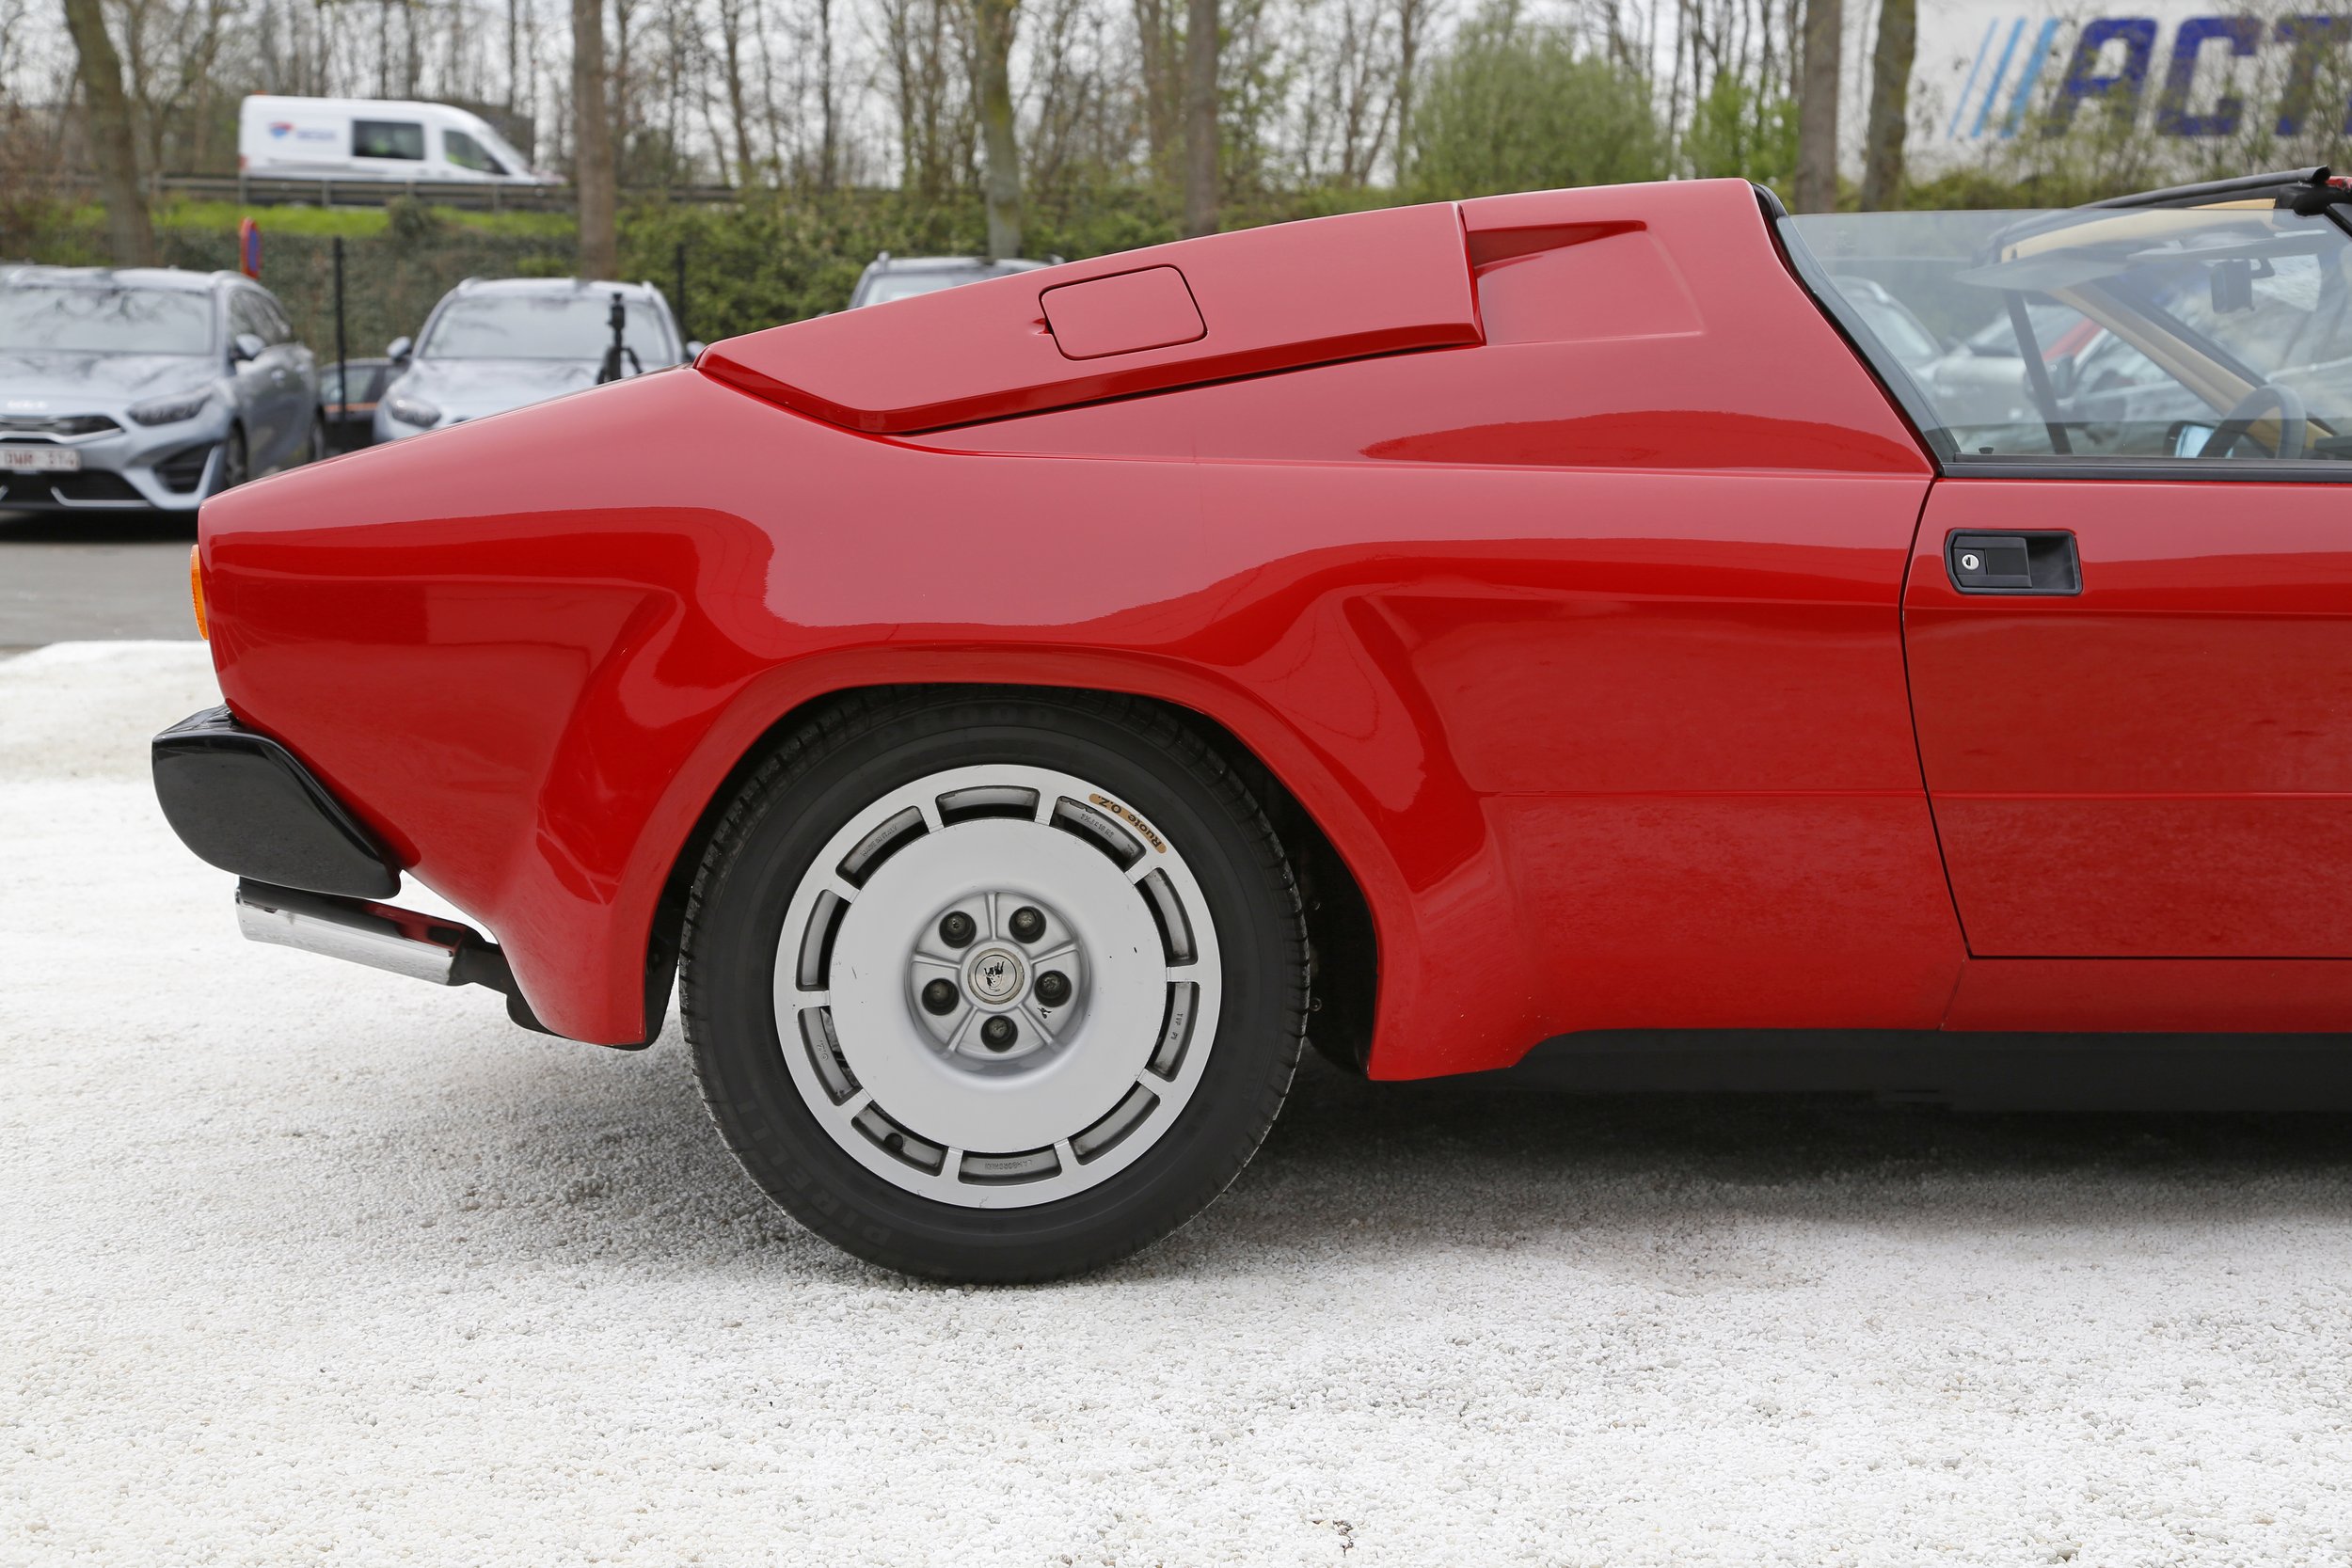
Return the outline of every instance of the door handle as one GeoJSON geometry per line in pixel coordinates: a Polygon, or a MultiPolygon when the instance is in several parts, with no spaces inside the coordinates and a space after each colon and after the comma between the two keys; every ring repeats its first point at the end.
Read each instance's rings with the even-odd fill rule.
{"type": "Polygon", "coordinates": [[[1974,594],[2013,594],[2074,595],[2081,593],[2081,573],[2075,536],[2069,531],[2043,531],[1997,533],[1956,531],[1947,536],[1946,558],[1950,579],[1959,593],[1974,594]]]}

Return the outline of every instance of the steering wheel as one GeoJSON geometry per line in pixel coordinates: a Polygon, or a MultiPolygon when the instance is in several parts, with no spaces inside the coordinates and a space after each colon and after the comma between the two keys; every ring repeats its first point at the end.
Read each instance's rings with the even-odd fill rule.
{"type": "Polygon", "coordinates": [[[2248,437],[2254,423],[2264,415],[2275,411],[2279,427],[2278,449],[2270,455],[2282,460],[2300,458],[2304,454],[2308,432],[2307,407],[2300,394],[2280,384],[2265,384],[2255,387],[2233,405],[2199,451],[2199,457],[2224,457],[2241,441],[2248,437]]]}

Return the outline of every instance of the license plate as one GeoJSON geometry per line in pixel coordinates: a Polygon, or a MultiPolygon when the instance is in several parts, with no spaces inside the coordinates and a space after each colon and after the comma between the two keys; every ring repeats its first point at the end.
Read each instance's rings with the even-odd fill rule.
{"type": "Polygon", "coordinates": [[[76,450],[53,447],[0,445],[0,471],[72,472],[80,470],[82,454],[76,450]]]}

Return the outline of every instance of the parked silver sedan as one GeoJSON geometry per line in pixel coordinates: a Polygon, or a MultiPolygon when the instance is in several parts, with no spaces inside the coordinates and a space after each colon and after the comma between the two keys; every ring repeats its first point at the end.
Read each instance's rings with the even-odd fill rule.
{"type": "Polygon", "coordinates": [[[273,468],[307,460],[322,451],[315,362],[273,294],[238,274],[170,270],[15,266],[0,269],[0,508],[56,512],[149,509],[192,513],[205,498],[273,468]]]}
{"type": "Polygon", "coordinates": [[[553,398],[597,384],[678,364],[699,353],[701,344],[682,342],[679,327],[660,292],[652,285],[571,279],[467,279],[440,300],[416,341],[398,339],[387,349],[395,371],[375,409],[374,439],[380,444],[553,398]]]}

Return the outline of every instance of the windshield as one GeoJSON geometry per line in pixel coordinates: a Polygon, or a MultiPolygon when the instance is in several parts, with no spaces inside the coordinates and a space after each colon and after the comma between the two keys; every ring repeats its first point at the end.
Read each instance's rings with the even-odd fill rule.
{"type": "Polygon", "coordinates": [[[986,279],[995,275],[991,270],[976,266],[970,268],[946,269],[884,273],[874,277],[866,286],[861,306],[869,306],[927,293],[986,279]]]}
{"type": "MultiPolygon", "coordinates": [[[[568,294],[557,296],[508,295],[453,300],[440,309],[418,352],[423,357],[442,359],[509,359],[600,361],[612,340],[609,295],[568,294]]],[[[625,344],[647,369],[675,362],[676,352],[652,306],[642,298],[626,301],[625,344]]]]}
{"type": "Polygon", "coordinates": [[[1815,214],[1782,220],[1802,265],[1945,457],[2083,456],[2352,460],[2352,239],[2330,219],[2262,204],[2192,209],[2076,209],[2059,212],[1815,214]],[[1921,330],[1966,344],[1967,353],[1922,359],[1917,340],[1921,330]]]}
{"type": "Polygon", "coordinates": [[[464,132],[453,129],[444,132],[444,150],[451,162],[470,170],[494,174],[512,173],[485,146],[464,132]]]}
{"type": "Polygon", "coordinates": [[[213,308],[209,293],[173,290],[77,285],[22,285],[0,288],[0,349],[179,356],[198,356],[209,352],[213,343],[213,308]]]}

